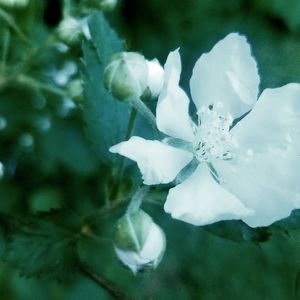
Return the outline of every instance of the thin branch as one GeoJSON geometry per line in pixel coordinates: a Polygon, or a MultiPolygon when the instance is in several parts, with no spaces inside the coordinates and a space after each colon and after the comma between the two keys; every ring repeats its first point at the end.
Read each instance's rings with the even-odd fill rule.
{"type": "Polygon", "coordinates": [[[43,43],[35,48],[32,49],[26,56],[16,67],[10,79],[13,79],[20,74],[25,73],[26,73],[31,66],[36,60],[37,57],[47,49],[53,46],[57,40],[57,38],[56,31],[54,31],[43,43]]]}
{"type": "Polygon", "coordinates": [[[88,216],[84,217],[85,223],[88,224],[95,218],[99,219],[104,217],[106,216],[113,211],[122,206],[120,205],[125,205],[126,203],[127,198],[122,198],[124,199],[120,199],[108,202],[109,203],[105,205],[98,209],[94,211],[90,214],[88,216]]]}
{"type": "Polygon", "coordinates": [[[6,70],[7,57],[9,48],[10,40],[10,33],[9,29],[4,29],[3,40],[3,47],[1,61],[1,70],[2,74],[5,74],[6,70]]]}
{"type": "Polygon", "coordinates": [[[14,30],[21,40],[27,44],[31,45],[30,41],[21,30],[18,26],[14,19],[4,10],[1,7],[0,10],[0,18],[6,22],[8,26],[9,26],[14,30]]]}
{"type": "Polygon", "coordinates": [[[53,46],[56,40],[56,32],[53,33],[53,34],[48,37],[44,43],[37,47],[32,49],[22,61],[16,66],[14,71],[5,78],[0,81],[0,93],[12,82],[19,76],[25,73],[30,69],[31,65],[35,62],[37,57],[45,50],[53,46]]]}
{"type": "Polygon", "coordinates": [[[17,82],[25,85],[34,89],[36,89],[43,90],[56,95],[63,96],[67,96],[68,94],[66,91],[60,88],[53,86],[47,84],[39,81],[29,76],[25,75],[19,75],[17,78],[17,82]]]}
{"type": "Polygon", "coordinates": [[[133,131],[137,115],[137,110],[134,108],[132,108],[130,114],[129,120],[127,128],[126,137],[125,135],[125,140],[128,140],[130,137],[133,131]]]}
{"type": "Polygon", "coordinates": [[[91,279],[98,284],[108,292],[113,298],[121,300],[133,300],[133,298],[129,297],[127,294],[120,290],[120,288],[115,285],[112,281],[104,277],[98,273],[93,270],[90,269],[86,264],[80,263],[79,265],[79,269],[80,269],[82,273],[91,279]]]}

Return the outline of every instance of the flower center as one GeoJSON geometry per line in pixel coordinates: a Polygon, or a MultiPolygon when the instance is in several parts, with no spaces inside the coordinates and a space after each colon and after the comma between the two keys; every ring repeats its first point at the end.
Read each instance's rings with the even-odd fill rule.
{"type": "Polygon", "coordinates": [[[231,135],[229,130],[233,120],[233,118],[229,115],[225,117],[219,114],[211,108],[203,106],[198,112],[198,116],[199,122],[198,127],[196,133],[194,145],[194,154],[199,162],[211,162],[215,160],[229,160],[233,158],[233,156],[230,150],[235,146],[234,140],[231,135]]]}

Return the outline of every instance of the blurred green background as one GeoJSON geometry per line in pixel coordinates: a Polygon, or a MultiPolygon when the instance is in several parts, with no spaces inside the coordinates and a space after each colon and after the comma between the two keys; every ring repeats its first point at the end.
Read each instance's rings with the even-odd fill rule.
{"type": "MultiPolygon", "coordinates": [[[[93,148],[93,141],[89,141],[85,134],[85,123],[82,115],[81,104],[85,99],[71,98],[43,88],[31,88],[18,80],[0,91],[0,249],[3,254],[9,238],[11,216],[17,219],[56,209],[83,215],[90,213],[103,205],[105,196],[104,184],[109,180],[111,172],[93,148]]],[[[248,242],[235,236],[217,235],[217,231],[193,226],[171,219],[160,207],[147,204],[143,207],[165,231],[167,238],[167,251],[158,269],[134,276],[117,261],[111,243],[90,239],[83,240],[79,245],[79,255],[99,272],[116,283],[134,299],[195,299],[214,300],[218,299],[271,300],[300,299],[300,233],[297,224],[288,232],[274,229],[266,242],[248,242]]],[[[180,47],[183,63],[182,86],[188,92],[188,83],[194,63],[201,54],[210,50],[215,43],[230,32],[239,32],[247,36],[258,64],[261,78],[261,89],[278,86],[291,82],[300,82],[300,2],[296,0],[230,0],[226,1],[210,0],[151,0],[147,1],[123,0],[118,3],[117,8],[106,14],[109,21],[124,40],[129,50],[142,52],[148,59],[157,57],[162,64],[171,50],[180,47]]],[[[0,299],[14,300],[47,299],[86,300],[113,299],[107,292],[88,278],[79,273],[66,282],[58,282],[44,278],[22,278],[18,269],[14,268],[3,259],[0,263],[0,299]]],[[[32,63],[27,73],[40,81],[65,90],[71,88],[67,83],[79,78],[82,54],[80,44],[65,52],[63,46],[42,52],[32,63]]],[[[34,0],[27,9],[7,10],[34,45],[39,45],[59,23],[62,17],[62,6],[59,0],[34,0]]],[[[6,68],[11,68],[27,54],[26,45],[12,34],[10,41],[6,68]]],[[[100,220],[97,231],[109,241],[114,221],[125,212],[123,206],[112,214],[100,220]]],[[[7,24],[2,20],[0,24],[1,52],[6,39],[7,24]]]]}

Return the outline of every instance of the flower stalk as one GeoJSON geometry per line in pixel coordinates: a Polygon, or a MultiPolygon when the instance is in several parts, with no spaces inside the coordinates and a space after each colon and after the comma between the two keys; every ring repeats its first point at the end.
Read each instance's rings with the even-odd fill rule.
{"type": "Polygon", "coordinates": [[[141,99],[137,97],[138,98],[132,98],[128,100],[128,101],[132,107],[136,109],[139,113],[145,117],[154,130],[158,133],[158,130],[156,124],[156,119],[153,113],[152,112],[145,104],[141,99]]]}
{"type": "Polygon", "coordinates": [[[138,189],[138,190],[132,198],[130,203],[127,209],[126,214],[130,214],[136,212],[140,209],[141,203],[142,205],[143,200],[149,191],[149,186],[148,186],[145,185],[138,189]]]}
{"type": "Polygon", "coordinates": [[[80,263],[79,266],[80,271],[86,276],[91,279],[96,283],[106,290],[113,298],[121,300],[134,300],[131,298],[111,281],[90,268],[86,264],[80,263]]]}

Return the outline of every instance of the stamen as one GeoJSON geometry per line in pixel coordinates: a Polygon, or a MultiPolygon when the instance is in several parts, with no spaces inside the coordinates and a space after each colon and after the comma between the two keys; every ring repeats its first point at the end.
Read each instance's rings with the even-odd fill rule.
{"type": "Polygon", "coordinates": [[[234,145],[234,141],[229,131],[233,118],[229,115],[226,117],[219,115],[215,110],[214,112],[213,107],[205,107],[203,106],[198,112],[199,123],[196,135],[196,140],[194,144],[194,153],[196,158],[200,161],[204,161],[209,162],[217,159],[228,160],[233,158],[232,154],[230,150],[234,145]]]}

